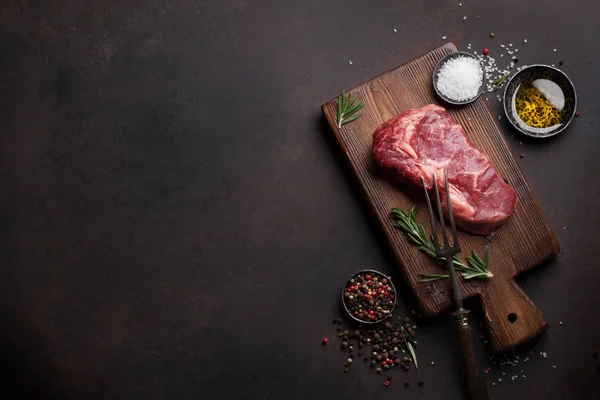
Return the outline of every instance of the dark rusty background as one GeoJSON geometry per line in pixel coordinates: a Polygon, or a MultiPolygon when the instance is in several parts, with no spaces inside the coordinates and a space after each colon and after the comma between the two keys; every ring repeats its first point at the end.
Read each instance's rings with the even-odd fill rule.
{"type": "MultiPolygon", "coordinates": [[[[399,1],[324,0],[286,1],[158,0],[118,2],[113,0],[3,0],[0,4],[0,396],[9,399],[206,399],[360,399],[367,398],[460,399],[463,395],[448,318],[425,321],[419,332],[421,371],[410,373],[411,388],[401,387],[406,376],[395,370],[390,388],[359,363],[345,376],[333,335],[340,284],[354,271],[368,266],[396,274],[393,263],[321,116],[320,105],[344,90],[399,65],[441,43],[444,34],[464,48],[499,50],[498,42],[519,46],[520,64],[563,62],[578,90],[581,115],[559,138],[537,142],[522,139],[501,120],[507,137],[524,170],[562,244],[559,258],[519,280],[552,324],[547,334],[529,346],[536,356],[526,365],[494,370],[487,376],[491,399],[600,399],[600,376],[590,352],[600,346],[599,295],[600,162],[599,59],[600,7],[595,1],[478,1],[457,6],[459,0],[399,1]],[[527,378],[511,382],[509,376],[523,369],[527,378]],[[319,345],[323,336],[330,336],[332,346],[319,345]],[[414,385],[422,377],[424,388],[414,385]]],[[[410,296],[405,295],[401,312],[410,310],[410,296]]],[[[480,342],[481,362],[487,366],[487,353],[480,342]]],[[[500,113],[499,102],[491,95],[493,111],[500,113]]]]}

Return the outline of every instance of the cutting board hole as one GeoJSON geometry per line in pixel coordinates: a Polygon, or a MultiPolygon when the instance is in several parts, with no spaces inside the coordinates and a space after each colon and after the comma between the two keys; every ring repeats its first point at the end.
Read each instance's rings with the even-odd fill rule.
{"type": "Polygon", "coordinates": [[[511,323],[515,323],[517,320],[518,319],[517,314],[513,313],[509,313],[507,316],[508,321],[511,323]]]}

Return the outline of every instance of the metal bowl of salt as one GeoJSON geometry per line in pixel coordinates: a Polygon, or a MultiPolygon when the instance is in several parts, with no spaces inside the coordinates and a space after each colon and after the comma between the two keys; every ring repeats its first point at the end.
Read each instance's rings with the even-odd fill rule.
{"type": "Polygon", "coordinates": [[[551,66],[545,65],[532,65],[522,69],[512,77],[505,87],[503,103],[505,114],[510,123],[520,132],[528,136],[536,138],[545,138],[553,136],[565,130],[571,122],[576,113],[577,105],[577,98],[574,85],[564,72],[551,66]]]}
{"type": "Polygon", "coordinates": [[[485,76],[483,67],[479,58],[472,54],[467,52],[456,52],[444,56],[437,64],[433,72],[433,86],[436,94],[444,101],[453,105],[465,105],[470,103],[477,99],[483,93],[485,86],[485,76]]]}

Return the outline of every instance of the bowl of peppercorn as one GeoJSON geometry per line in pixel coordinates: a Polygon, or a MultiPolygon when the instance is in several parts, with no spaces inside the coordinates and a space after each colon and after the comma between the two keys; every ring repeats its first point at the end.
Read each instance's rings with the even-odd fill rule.
{"type": "Polygon", "coordinates": [[[378,271],[372,270],[361,270],[351,276],[346,283],[342,292],[342,301],[344,308],[351,318],[361,323],[368,324],[373,324],[378,323],[386,319],[391,315],[396,303],[396,290],[391,280],[391,278],[378,271]]]}

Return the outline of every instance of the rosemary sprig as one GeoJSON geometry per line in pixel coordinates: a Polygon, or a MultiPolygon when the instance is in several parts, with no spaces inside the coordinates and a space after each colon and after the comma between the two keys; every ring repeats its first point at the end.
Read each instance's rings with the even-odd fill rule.
{"type": "Polygon", "coordinates": [[[506,80],[510,74],[510,72],[506,73],[506,74],[494,81],[493,81],[491,85],[494,90],[496,90],[502,86],[502,85],[506,80]]]}
{"type": "MultiPolygon", "coordinates": [[[[408,212],[398,208],[391,208],[390,215],[393,225],[403,230],[405,235],[409,241],[418,246],[419,250],[440,262],[446,262],[444,257],[437,258],[435,252],[435,247],[431,238],[427,236],[424,226],[416,221],[416,214],[417,210],[414,205],[408,212]]],[[[455,269],[461,273],[464,279],[483,278],[490,278],[494,276],[489,269],[489,261],[490,249],[488,248],[485,256],[485,260],[482,260],[475,250],[472,250],[471,256],[466,256],[467,264],[462,260],[459,255],[455,255],[452,259],[455,269]]],[[[445,279],[449,275],[435,274],[420,274],[421,278],[420,282],[429,282],[441,279],[445,279]]]]}
{"type": "Polygon", "coordinates": [[[338,98],[338,110],[337,114],[338,128],[341,128],[342,125],[349,123],[357,119],[362,116],[362,113],[357,113],[364,105],[360,99],[357,103],[357,97],[356,95],[351,99],[350,94],[346,95],[344,91],[338,98]]]}

